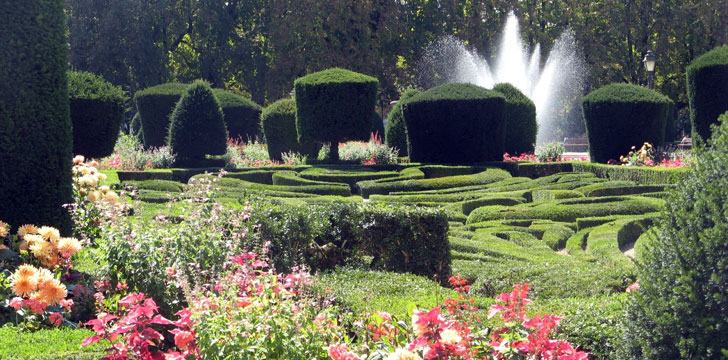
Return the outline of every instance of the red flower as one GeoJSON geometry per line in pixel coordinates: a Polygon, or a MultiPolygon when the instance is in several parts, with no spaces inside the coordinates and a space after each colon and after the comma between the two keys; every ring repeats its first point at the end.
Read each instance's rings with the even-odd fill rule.
{"type": "Polygon", "coordinates": [[[54,312],[49,316],[49,320],[53,325],[57,326],[57,327],[61,325],[63,320],[63,317],[61,313],[54,312]]]}

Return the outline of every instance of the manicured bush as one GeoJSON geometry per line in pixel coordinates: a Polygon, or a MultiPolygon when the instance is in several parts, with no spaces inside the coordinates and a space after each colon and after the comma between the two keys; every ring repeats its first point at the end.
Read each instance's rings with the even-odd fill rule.
{"type": "Polygon", "coordinates": [[[360,181],[372,180],[395,177],[399,175],[399,173],[392,171],[366,171],[342,171],[319,168],[306,169],[298,175],[302,178],[319,181],[342,183],[348,184],[353,189],[356,187],[356,183],[360,181]]]}
{"type": "MultiPolygon", "coordinates": [[[[292,192],[313,194],[320,195],[328,195],[351,196],[350,188],[345,184],[330,184],[315,182],[308,184],[298,183],[298,185],[270,185],[229,178],[223,178],[223,181],[228,184],[227,186],[239,189],[258,190],[264,192],[270,191],[275,192],[292,192]]],[[[212,175],[206,175],[202,174],[191,177],[189,181],[203,177],[212,175]]],[[[307,180],[298,178],[306,182],[307,180]]]]}
{"type": "Polygon", "coordinates": [[[235,139],[239,138],[245,140],[249,139],[253,140],[261,135],[260,123],[261,107],[250,99],[221,89],[213,89],[213,94],[218,101],[222,109],[228,133],[228,137],[235,139]]]}
{"type": "Polygon", "coordinates": [[[88,158],[99,158],[108,156],[112,153],[119,133],[124,114],[124,104],[126,100],[126,96],[123,90],[106,81],[101,77],[88,72],[82,72],[68,71],[68,84],[71,120],[73,128],[73,153],[83,155],[88,158]]]}
{"type": "Polygon", "coordinates": [[[186,184],[181,183],[176,181],[166,180],[143,180],[141,181],[128,181],[121,184],[124,187],[130,187],[135,189],[146,190],[150,190],[168,192],[173,192],[178,193],[183,191],[187,188],[186,184]]]}
{"type": "Polygon", "coordinates": [[[420,93],[417,89],[409,88],[401,96],[398,102],[393,107],[389,113],[385,133],[385,142],[388,146],[398,148],[400,156],[408,156],[408,145],[406,129],[402,107],[406,100],[420,93]]]}
{"type": "Polygon", "coordinates": [[[263,110],[261,117],[261,125],[266,138],[268,154],[271,160],[282,160],[281,154],[292,151],[307,156],[312,159],[316,158],[321,147],[321,143],[303,140],[303,142],[299,142],[296,126],[296,102],[292,99],[283,99],[275,102],[263,110]]]}
{"type": "Polygon", "coordinates": [[[123,182],[132,181],[157,180],[173,180],[173,172],[170,170],[157,170],[153,171],[118,171],[117,174],[119,181],[123,182]]]}
{"type": "Polygon", "coordinates": [[[506,83],[502,83],[494,86],[493,90],[503,94],[506,102],[504,111],[505,127],[505,151],[511,154],[534,153],[538,127],[536,120],[536,109],[535,105],[532,101],[513,85],[506,83]]]}
{"type": "Polygon", "coordinates": [[[490,169],[480,173],[469,175],[463,175],[446,177],[429,179],[413,179],[386,181],[381,180],[368,182],[359,182],[358,185],[362,192],[362,197],[367,197],[372,194],[387,194],[398,191],[416,191],[441,189],[459,186],[487,184],[502,180],[506,178],[510,178],[510,174],[504,170],[496,169],[490,169]]]}
{"type": "Polygon", "coordinates": [[[204,159],[206,154],[221,155],[226,153],[227,132],[222,111],[208,84],[203,81],[195,81],[188,88],[180,99],[170,117],[168,144],[173,152],[177,154],[177,159],[185,160],[190,159],[204,159]]]}
{"type": "Polygon", "coordinates": [[[329,155],[332,161],[338,161],[338,143],[353,140],[359,140],[364,141],[369,139],[372,121],[372,114],[375,110],[377,96],[378,80],[372,77],[343,69],[333,68],[301,77],[294,82],[296,109],[296,127],[300,141],[310,141],[327,142],[331,144],[329,155]]]}
{"type": "Polygon", "coordinates": [[[667,97],[657,92],[640,86],[628,84],[610,84],[594,91],[582,99],[582,106],[589,144],[590,159],[594,162],[605,163],[611,159],[617,159],[628,152],[630,148],[648,142],[656,146],[662,145],[664,140],[666,123],[671,100],[667,97]]]}
{"type": "Polygon", "coordinates": [[[130,123],[129,127],[130,133],[134,135],[143,145],[144,141],[144,140],[141,122],[141,118],[139,112],[137,111],[134,115],[130,123]]]}
{"type": "Polygon", "coordinates": [[[470,84],[446,84],[428,90],[409,99],[402,105],[409,145],[408,153],[411,161],[443,163],[472,163],[482,161],[497,161],[502,159],[505,137],[505,126],[503,116],[505,104],[505,97],[499,93],[470,84]]]}
{"type": "Polygon", "coordinates": [[[697,147],[695,168],[671,192],[662,215],[657,218],[653,236],[647,237],[647,242],[640,245],[638,272],[640,287],[628,307],[628,314],[625,318],[625,332],[621,358],[630,359],[645,359],[694,358],[717,359],[725,355],[720,352],[727,350],[725,330],[728,326],[728,261],[728,229],[725,217],[728,206],[728,119],[723,118],[719,125],[713,127],[708,149],[697,147]]]}
{"type": "Polygon", "coordinates": [[[709,125],[717,123],[718,116],[728,110],[728,64],[728,44],[714,49],[693,60],[686,70],[688,96],[690,108],[690,116],[694,137],[698,135],[704,140],[710,138],[711,130],[709,125]]]}
{"type": "Polygon", "coordinates": [[[168,83],[144,89],[136,92],[134,98],[135,104],[141,120],[141,130],[144,134],[144,145],[148,147],[152,146],[157,147],[166,145],[169,132],[169,118],[180,98],[187,88],[188,84],[174,83],[168,83]]]}
{"type": "Polygon", "coordinates": [[[689,168],[646,167],[644,166],[627,166],[611,165],[581,162],[575,162],[571,164],[575,172],[589,172],[594,173],[597,177],[612,180],[622,180],[633,181],[639,184],[673,184],[687,177],[690,170],[689,168]]]}
{"type": "Polygon", "coordinates": [[[72,184],[71,165],[73,143],[67,83],[68,53],[67,29],[64,12],[64,2],[57,0],[32,0],[28,1],[0,1],[0,9],[3,19],[0,23],[3,45],[0,50],[0,81],[4,89],[0,95],[0,178],[0,220],[17,227],[27,223],[55,226],[64,234],[70,234],[72,225],[70,215],[61,205],[72,202],[72,184]]]}

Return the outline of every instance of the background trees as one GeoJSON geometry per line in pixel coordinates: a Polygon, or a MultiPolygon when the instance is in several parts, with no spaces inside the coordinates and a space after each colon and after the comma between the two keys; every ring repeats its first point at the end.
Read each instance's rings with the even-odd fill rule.
{"type": "Polygon", "coordinates": [[[399,98],[400,91],[414,83],[417,64],[426,46],[443,35],[455,35],[489,59],[497,52],[498,38],[508,12],[512,9],[519,17],[525,42],[532,47],[539,42],[545,55],[562,31],[568,27],[572,29],[590,67],[587,92],[612,82],[644,83],[646,78],[641,61],[646,51],[651,48],[658,56],[655,87],[673,99],[680,110],[687,107],[684,70],[689,61],[715,47],[728,42],[728,3],[721,0],[608,0],[602,1],[572,0],[405,0],[337,0],[325,1],[303,0],[67,0],[66,7],[70,32],[71,64],[76,69],[94,72],[130,91],[169,81],[188,82],[197,78],[207,79],[214,87],[223,87],[248,94],[259,104],[268,104],[290,93],[294,79],[309,73],[340,65],[378,78],[381,84],[377,110],[381,112],[391,100],[399,98]]]}

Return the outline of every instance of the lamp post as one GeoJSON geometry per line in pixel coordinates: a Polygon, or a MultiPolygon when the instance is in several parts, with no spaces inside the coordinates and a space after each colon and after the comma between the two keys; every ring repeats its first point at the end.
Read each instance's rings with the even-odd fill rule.
{"type": "Polygon", "coordinates": [[[656,62],[656,57],[651,50],[648,50],[643,60],[644,65],[648,75],[648,85],[647,83],[649,89],[653,89],[654,85],[654,73],[656,62]]]}

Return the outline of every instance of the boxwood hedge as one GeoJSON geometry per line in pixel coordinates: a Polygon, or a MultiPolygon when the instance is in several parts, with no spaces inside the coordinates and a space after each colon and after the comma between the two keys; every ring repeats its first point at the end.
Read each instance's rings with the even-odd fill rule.
{"type": "Polygon", "coordinates": [[[504,111],[505,131],[505,151],[511,154],[534,153],[538,127],[536,120],[536,108],[534,103],[513,85],[506,83],[502,83],[494,86],[493,90],[505,95],[505,107],[504,111]]]}
{"type": "Polygon", "coordinates": [[[228,133],[228,137],[235,139],[252,140],[262,135],[260,127],[260,118],[262,110],[261,107],[250,99],[221,89],[213,89],[213,94],[218,101],[222,109],[228,133]]]}
{"type": "Polygon", "coordinates": [[[157,147],[166,145],[166,140],[168,135],[169,117],[188,85],[179,83],[168,83],[155,86],[138,91],[134,94],[134,99],[141,122],[141,130],[144,134],[144,145],[157,147]]]}
{"type": "Polygon", "coordinates": [[[68,84],[71,120],[73,127],[73,153],[83,155],[89,158],[99,158],[109,156],[113,151],[119,133],[124,114],[126,97],[125,92],[119,87],[113,85],[97,75],[87,72],[68,71],[68,84]]]}
{"type": "Polygon", "coordinates": [[[728,45],[724,45],[706,53],[692,61],[686,70],[687,82],[687,89],[690,108],[690,116],[693,132],[705,140],[710,138],[711,130],[709,125],[717,123],[718,116],[728,110],[728,62],[728,45]]]}
{"type": "Polygon", "coordinates": [[[469,175],[465,175],[428,179],[417,179],[405,180],[393,179],[393,181],[386,181],[386,179],[375,181],[366,181],[357,183],[362,193],[365,198],[372,194],[389,194],[390,192],[403,191],[429,190],[449,188],[450,187],[493,183],[511,177],[509,173],[503,170],[497,169],[490,169],[480,173],[469,175]]]}
{"type": "Polygon", "coordinates": [[[294,99],[280,99],[264,109],[261,115],[261,126],[266,139],[269,158],[273,160],[282,160],[282,153],[284,153],[292,151],[309,157],[315,159],[322,145],[319,143],[305,140],[299,141],[296,125],[296,105],[294,99]]]}
{"type": "Polygon", "coordinates": [[[406,129],[402,107],[406,100],[420,93],[420,91],[416,89],[410,88],[403,93],[397,103],[393,107],[389,113],[385,133],[385,143],[391,147],[398,148],[400,156],[408,156],[408,143],[406,129]]]}
{"type": "Polygon", "coordinates": [[[645,141],[659,147],[664,142],[666,122],[671,100],[667,97],[657,92],[640,86],[628,84],[610,84],[594,91],[583,98],[582,105],[588,140],[590,157],[593,162],[605,163],[611,159],[617,159],[621,156],[627,154],[632,146],[641,146],[645,141]]]}
{"type": "Polygon", "coordinates": [[[473,163],[483,161],[496,161],[502,159],[505,137],[505,128],[503,116],[505,104],[505,98],[502,94],[470,84],[459,84],[455,83],[438,86],[416,95],[404,102],[403,109],[409,144],[409,156],[411,161],[442,163],[473,163]]]}

